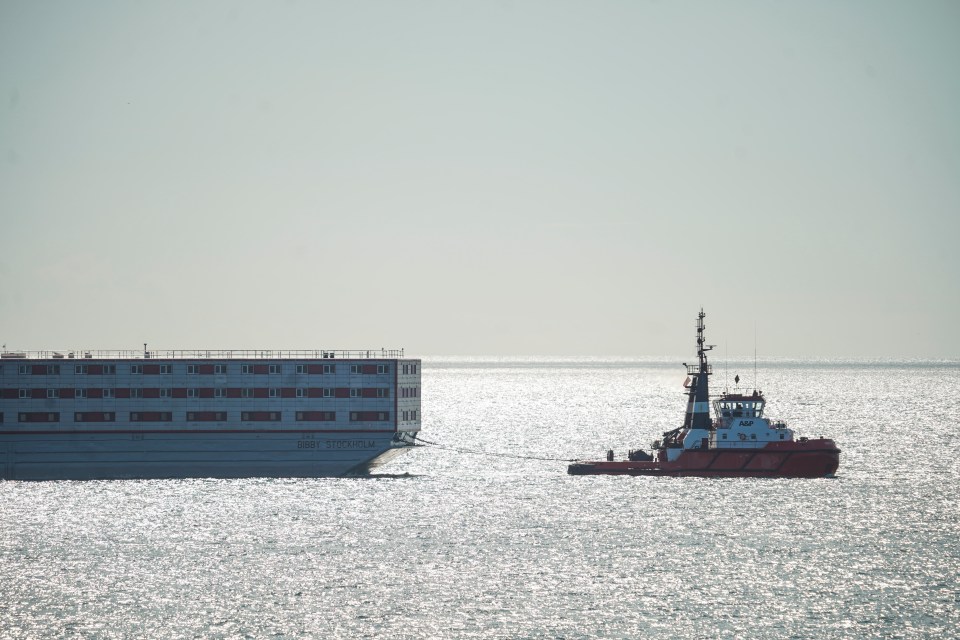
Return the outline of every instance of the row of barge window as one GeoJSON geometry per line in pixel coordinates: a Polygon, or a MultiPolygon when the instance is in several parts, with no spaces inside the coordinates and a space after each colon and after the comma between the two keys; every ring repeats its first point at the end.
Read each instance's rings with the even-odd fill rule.
{"type": "MultiPolygon", "coordinates": [[[[134,375],[165,374],[173,374],[174,364],[129,364],[129,373],[134,375]]],[[[241,374],[274,374],[289,373],[282,364],[256,364],[248,363],[239,365],[241,374]]],[[[17,370],[19,375],[61,375],[61,365],[57,364],[39,365],[19,364],[17,370]]],[[[113,364],[94,365],[90,364],[78,364],[73,367],[75,375],[108,375],[117,373],[117,365],[113,364]]],[[[202,374],[225,375],[228,371],[228,364],[185,364],[185,374],[202,374]]],[[[336,374],[338,366],[334,364],[296,364],[293,371],[297,374],[336,374]]],[[[361,375],[381,375],[389,373],[389,365],[381,364],[350,364],[350,374],[361,375]]],[[[403,374],[417,373],[418,364],[403,365],[403,374]]]]}
{"type": "MultiPolygon", "coordinates": [[[[114,412],[74,412],[74,422],[81,423],[118,422],[121,414],[114,412]]],[[[173,422],[173,412],[154,411],[128,412],[128,422],[173,422]]],[[[60,423],[61,412],[18,412],[17,421],[21,423],[60,423]]],[[[244,422],[281,422],[283,412],[275,411],[242,411],[239,419],[244,422]]],[[[298,411],[293,413],[297,422],[336,422],[336,411],[298,411]]],[[[383,422],[390,421],[390,412],[366,411],[349,412],[349,422],[383,422]]],[[[186,422],[227,422],[227,412],[204,411],[206,412],[187,412],[185,416],[186,422]]],[[[403,411],[403,420],[417,420],[418,411],[403,411]]],[[[0,412],[0,423],[3,423],[4,414],[0,412]]]]}
{"type": "MultiPolygon", "coordinates": [[[[315,387],[252,388],[179,388],[58,388],[6,389],[0,390],[0,399],[59,399],[72,397],[76,399],[99,398],[109,399],[114,398],[366,398],[381,399],[390,397],[390,387],[369,387],[361,388],[347,387],[325,388],[315,387]]],[[[401,388],[401,397],[419,397],[419,388],[401,388]]]]}

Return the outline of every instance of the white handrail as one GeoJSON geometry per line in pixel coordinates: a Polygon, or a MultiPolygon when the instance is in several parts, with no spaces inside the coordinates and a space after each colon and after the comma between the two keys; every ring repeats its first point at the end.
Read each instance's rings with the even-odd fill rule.
{"type": "Polygon", "coordinates": [[[344,350],[315,349],[311,350],[272,350],[256,349],[234,350],[119,350],[7,351],[0,354],[0,358],[5,360],[68,359],[76,360],[97,359],[148,359],[152,360],[209,359],[235,360],[240,359],[278,359],[282,360],[301,359],[392,359],[404,357],[404,349],[382,349],[344,350]]]}

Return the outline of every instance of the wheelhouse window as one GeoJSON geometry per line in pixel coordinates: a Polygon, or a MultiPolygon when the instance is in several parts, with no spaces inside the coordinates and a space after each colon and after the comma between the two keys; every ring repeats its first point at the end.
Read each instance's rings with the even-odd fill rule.
{"type": "Polygon", "coordinates": [[[760,418],[763,414],[764,402],[761,398],[760,400],[736,401],[717,401],[714,405],[720,417],[731,418],[760,418]]]}

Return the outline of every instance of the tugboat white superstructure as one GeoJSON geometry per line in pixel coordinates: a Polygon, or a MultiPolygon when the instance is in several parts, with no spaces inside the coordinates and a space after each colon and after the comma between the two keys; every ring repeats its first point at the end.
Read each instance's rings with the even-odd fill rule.
{"type": "Polygon", "coordinates": [[[716,420],[710,418],[709,376],[713,373],[707,359],[707,352],[713,347],[704,343],[704,313],[701,309],[697,325],[698,364],[687,366],[688,401],[683,426],[663,434],[663,438],[652,443],[653,455],[640,451],[630,451],[626,460],[614,460],[613,452],[608,452],[607,461],[579,462],[568,466],[568,473],[575,475],[641,475],[763,477],[822,477],[834,474],[838,468],[840,451],[831,438],[795,439],[794,432],[780,421],[771,421],[764,416],[765,398],[758,389],[748,394],[725,392],[713,401],[716,420]]]}
{"type": "Polygon", "coordinates": [[[236,477],[320,477],[364,473],[411,447],[420,426],[420,360],[404,358],[403,350],[333,351],[146,351],[140,352],[5,352],[0,359],[0,479],[41,480],[45,479],[236,477]]]}

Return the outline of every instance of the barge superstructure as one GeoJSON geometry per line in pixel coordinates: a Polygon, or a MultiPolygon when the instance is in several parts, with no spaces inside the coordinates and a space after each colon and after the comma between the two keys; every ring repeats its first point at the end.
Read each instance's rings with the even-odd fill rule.
{"type": "Polygon", "coordinates": [[[321,477],[363,474],[411,447],[420,428],[421,360],[405,358],[402,350],[311,351],[222,350],[218,351],[147,351],[141,351],[3,352],[0,356],[0,479],[44,480],[51,479],[301,477],[321,477]]]}

